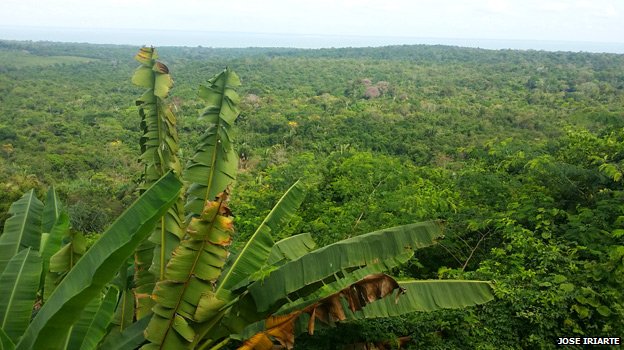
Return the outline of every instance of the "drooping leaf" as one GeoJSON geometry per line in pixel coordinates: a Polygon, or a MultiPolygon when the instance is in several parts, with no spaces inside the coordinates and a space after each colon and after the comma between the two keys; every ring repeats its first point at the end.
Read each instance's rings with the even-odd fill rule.
{"type": "Polygon", "coordinates": [[[268,310],[277,302],[286,298],[290,294],[313,284],[320,283],[342,271],[359,268],[369,264],[375,264],[435,243],[435,240],[442,236],[441,226],[436,222],[419,223],[395,227],[358,236],[323,247],[279,267],[263,279],[252,283],[247,289],[253,298],[259,312],[268,310]]]}
{"type": "MultiPolygon", "coordinates": [[[[315,321],[319,321],[325,324],[333,325],[337,322],[346,320],[348,311],[352,313],[360,310],[367,305],[388,295],[392,294],[397,289],[399,294],[403,292],[398,283],[388,275],[381,274],[367,276],[339,291],[320,300],[315,303],[304,308],[285,315],[270,316],[264,323],[264,329],[246,341],[238,350],[249,350],[253,349],[262,350],[271,348],[274,340],[278,341],[283,347],[290,349],[294,346],[295,332],[295,321],[304,313],[309,314],[308,333],[313,334],[315,321]]],[[[251,329],[259,326],[254,324],[251,329]]]]}
{"type": "Polygon", "coordinates": [[[388,271],[405,263],[413,256],[413,250],[408,250],[395,256],[390,256],[364,266],[351,268],[339,272],[321,282],[312,283],[287,296],[280,298],[269,311],[259,311],[253,298],[248,294],[243,294],[240,301],[235,305],[223,322],[234,333],[232,337],[238,339],[244,339],[249,337],[258,330],[250,334],[247,325],[252,324],[264,319],[270,315],[276,316],[289,314],[303,309],[345,289],[368,276],[375,275],[388,271]],[[283,306],[276,310],[279,305],[283,306]]]}
{"type": "Polygon", "coordinates": [[[41,219],[43,208],[43,203],[35,197],[34,189],[26,193],[17,201],[12,204],[8,213],[13,216],[6,220],[3,233],[0,237],[0,274],[4,269],[13,256],[14,256],[21,250],[30,247],[38,251],[41,239],[41,219]]]}
{"type": "Polygon", "coordinates": [[[231,213],[226,202],[228,193],[222,193],[213,201],[207,201],[200,217],[193,218],[187,227],[187,236],[175,250],[166,270],[165,280],[158,282],[153,294],[156,304],[153,310],[154,314],[146,330],[146,339],[153,343],[143,348],[174,349],[184,349],[190,347],[196,336],[194,325],[201,321],[209,321],[202,316],[206,313],[200,308],[214,308],[214,284],[221,273],[228,253],[228,247],[232,240],[233,229],[231,213]],[[206,299],[212,295],[212,302],[206,299]]]}
{"type": "Polygon", "coordinates": [[[113,315],[120,291],[114,286],[110,286],[100,306],[90,324],[80,347],[81,350],[95,350],[106,334],[106,330],[108,329],[109,325],[113,318],[113,315]]]}
{"type": "Polygon", "coordinates": [[[240,85],[240,80],[234,72],[226,68],[226,69],[209,80],[206,85],[200,86],[199,96],[204,100],[207,105],[201,115],[201,119],[207,123],[207,127],[198,144],[194,155],[187,164],[184,174],[185,180],[190,183],[187,193],[186,211],[188,215],[200,215],[205,202],[214,198],[236,179],[238,157],[231,144],[230,129],[240,112],[238,107],[239,97],[234,89],[240,85]]]}
{"type": "Polygon", "coordinates": [[[370,304],[350,317],[354,319],[368,318],[389,317],[397,316],[413,312],[429,312],[444,309],[460,308],[482,304],[491,301],[494,297],[491,284],[485,281],[447,280],[413,280],[399,282],[400,287],[404,289],[405,293],[396,300],[392,298],[386,298],[370,304]]]}
{"type": "Polygon", "coordinates": [[[305,188],[301,182],[297,180],[280,199],[255,232],[243,248],[236,256],[229,268],[223,275],[219,282],[217,290],[217,294],[222,290],[228,290],[263,267],[271,254],[274,243],[272,235],[280,232],[288,223],[301,204],[305,196],[305,188]]]}
{"type": "Polygon", "coordinates": [[[63,345],[58,343],[68,332],[69,328],[78,318],[81,310],[95,297],[99,295],[105,284],[112,279],[140,243],[150,232],[158,219],[178,197],[181,187],[181,183],[172,173],[168,173],[143,194],[137,201],[118,218],[68,274],[39,311],[37,315],[32,321],[18,344],[16,349],[39,349],[45,347],[59,348],[63,345]]]}
{"type": "Polygon", "coordinates": [[[38,255],[38,253],[31,248],[27,248],[21,251],[10,260],[0,278],[0,327],[13,342],[17,342],[27,327],[30,320],[39,285],[41,270],[41,260],[38,255]]]}
{"type": "Polygon", "coordinates": [[[315,289],[312,293],[306,294],[300,298],[286,304],[274,313],[277,315],[289,314],[297,310],[303,309],[319,301],[337,293],[347,288],[370,276],[379,275],[386,271],[388,271],[405,263],[413,256],[413,252],[407,252],[397,256],[386,259],[377,263],[369,264],[361,268],[345,273],[338,279],[328,284],[323,285],[315,289]]]}

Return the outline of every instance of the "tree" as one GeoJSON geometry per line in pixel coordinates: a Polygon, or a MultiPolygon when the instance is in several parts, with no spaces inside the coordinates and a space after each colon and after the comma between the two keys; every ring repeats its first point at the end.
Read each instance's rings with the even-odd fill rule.
{"type": "Polygon", "coordinates": [[[241,84],[236,74],[227,68],[200,87],[199,95],[207,105],[201,115],[207,128],[183,172],[177,157],[178,144],[175,116],[164,102],[172,85],[167,66],[158,61],[154,48],[142,48],[136,58],[141,64],[133,78],[133,83],[148,88],[138,101],[143,135],[140,142],[144,169],[141,195],[84,254],[80,238],[71,238],[68,221],[52,189],[43,205],[31,191],[13,204],[0,241],[0,344],[7,349],[110,349],[154,349],[219,348],[232,339],[245,340],[240,349],[269,349],[275,340],[288,349],[292,347],[296,333],[303,329],[312,333],[317,326],[352,319],[400,315],[409,312],[461,307],[484,303],[493,298],[489,282],[454,280],[398,281],[384,273],[408,260],[417,249],[432,245],[442,238],[442,226],[434,221],[394,227],[354,237],[317,249],[309,234],[298,234],[275,243],[274,239],[289,221],[303,200],[306,192],[301,182],[296,182],[281,198],[242,249],[234,255],[229,252],[234,232],[233,217],[228,205],[228,197],[237,173],[237,159],[230,133],[238,114],[239,97],[234,89],[241,84]],[[181,198],[182,180],[186,181],[185,203],[181,198]]]}

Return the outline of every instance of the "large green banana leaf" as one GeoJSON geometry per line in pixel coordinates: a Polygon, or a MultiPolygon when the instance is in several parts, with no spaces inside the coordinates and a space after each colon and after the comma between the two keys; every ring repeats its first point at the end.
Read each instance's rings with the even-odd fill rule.
{"type": "Polygon", "coordinates": [[[41,260],[36,251],[31,248],[27,248],[22,250],[10,260],[4,271],[0,277],[0,327],[13,342],[17,342],[27,327],[30,320],[40,280],[41,272],[41,260]]]}
{"type": "Polygon", "coordinates": [[[3,271],[11,258],[24,248],[30,247],[35,250],[39,250],[41,235],[41,219],[43,208],[43,203],[36,198],[34,189],[26,193],[17,201],[12,204],[8,213],[13,216],[6,220],[3,234],[0,237],[0,273],[3,271]]]}
{"type": "Polygon", "coordinates": [[[278,301],[288,297],[288,295],[313,284],[322,282],[328,278],[333,279],[336,274],[385,261],[400,255],[434,244],[436,240],[442,236],[441,225],[436,222],[425,222],[395,227],[370,233],[344,240],[313,251],[297,259],[280,266],[263,279],[252,283],[247,289],[253,298],[259,313],[268,310],[278,301]]]}
{"type": "Polygon", "coordinates": [[[274,243],[272,235],[278,233],[286,226],[301,204],[305,196],[305,189],[302,182],[296,181],[280,199],[239,253],[235,256],[230,268],[221,276],[216,292],[217,296],[222,289],[229,290],[243,280],[259,270],[265,265],[268,259],[271,254],[274,243]]]}
{"type": "Polygon", "coordinates": [[[234,72],[226,68],[224,71],[209,79],[206,85],[200,86],[199,97],[203,99],[207,105],[199,118],[207,123],[207,129],[201,138],[194,155],[190,160],[184,172],[184,179],[190,183],[187,195],[186,211],[188,215],[200,215],[206,200],[212,200],[228,186],[234,182],[237,173],[238,157],[232,147],[230,133],[230,129],[233,125],[240,112],[238,106],[240,98],[234,89],[240,85],[240,80],[234,72]]]}
{"type": "Polygon", "coordinates": [[[168,173],[150,188],[129,208],[122,214],[78,262],[52,294],[49,300],[39,311],[26,330],[16,348],[25,349],[62,348],[62,342],[65,338],[70,328],[80,315],[80,311],[95,297],[99,295],[102,289],[115,275],[140,243],[152,230],[156,222],[178,197],[182,184],[173,173],[168,173]]]}
{"type": "Polygon", "coordinates": [[[372,303],[349,317],[353,319],[389,317],[402,315],[413,312],[429,312],[444,309],[460,308],[482,304],[493,300],[494,296],[491,283],[484,281],[456,280],[413,280],[409,281],[400,281],[399,285],[404,289],[404,293],[397,298],[388,297],[372,303]]]}

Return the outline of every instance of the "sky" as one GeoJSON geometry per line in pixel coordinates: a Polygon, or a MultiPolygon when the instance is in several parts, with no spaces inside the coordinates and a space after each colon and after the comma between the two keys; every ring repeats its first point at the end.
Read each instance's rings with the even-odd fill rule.
{"type": "Polygon", "coordinates": [[[369,36],[436,38],[462,38],[601,42],[606,43],[624,43],[624,0],[332,0],[229,0],[223,1],[201,0],[109,0],[86,1],[82,0],[2,0],[0,15],[0,38],[3,38],[3,27],[88,28],[92,29],[107,28],[138,30],[231,32],[369,36]]]}

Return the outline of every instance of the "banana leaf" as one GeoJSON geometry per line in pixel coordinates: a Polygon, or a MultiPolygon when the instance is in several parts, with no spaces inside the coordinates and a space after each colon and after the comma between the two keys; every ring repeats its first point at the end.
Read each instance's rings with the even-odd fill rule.
{"type": "Polygon", "coordinates": [[[234,182],[236,178],[238,163],[238,157],[232,147],[232,143],[229,132],[240,112],[238,106],[240,98],[234,89],[240,85],[240,80],[234,71],[227,69],[208,80],[207,84],[200,86],[199,96],[207,105],[199,118],[207,123],[207,129],[201,137],[195,153],[188,163],[184,172],[184,178],[189,184],[187,195],[186,211],[188,216],[200,215],[206,200],[212,200],[234,182]]]}
{"type": "Polygon", "coordinates": [[[94,298],[98,296],[107,282],[111,280],[134,251],[139,244],[151,231],[157,221],[178,197],[182,184],[173,173],[168,173],[139,197],[135,203],[123,213],[87,252],[55,290],[48,301],[40,310],[15,348],[22,349],[63,348],[62,342],[70,328],[80,315],[80,311],[94,298]]]}
{"type": "Polygon", "coordinates": [[[313,251],[297,259],[280,266],[263,279],[252,283],[248,288],[249,294],[253,297],[258,312],[268,311],[278,301],[287,298],[290,294],[314,284],[323,283],[327,279],[335,280],[335,274],[382,261],[434,244],[438,238],[442,237],[441,225],[436,222],[424,222],[396,227],[370,233],[344,240],[313,251]]]}
{"type": "Polygon", "coordinates": [[[11,259],[0,277],[0,327],[13,342],[17,342],[29,324],[39,285],[41,273],[41,260],[36,251],[31,248],[26,248],[20,252],[11,259]]]}
{"type": "Polygon", "coordinates": [[[39,250],[41,238],[41,220],[43,208],[43,203],[37,199],[33,189],[26,193],[17,201],[12,204],[8,213],[13,216],[6,220],[3,233],[0,237],[0,274],[4,269],[13,256],[14,256],[21,250],[30,247],[35,250],[39,250]]]}
{"type": "Polygon", "coordinates": [[[413,312],[429,312],[444,309],[460,308],[482,304],[491,301],[494,297],[491,283],[484,281],[456,280],[413,280],[399,282],[400,287],[404,289],[405,293],[396,299],[392,298],[385,298],[368,305],[360,311],[351,316],[352,319],[387,317],[397,316],[413,312]]]}
{"type": "Polygon", "coordinates": [[[62,211],[62,206],[54,187],[53,186],[47,191],[42,217],[42,232],[47,233],[51,232],[53,227],[60,215],[62,211]]]}

